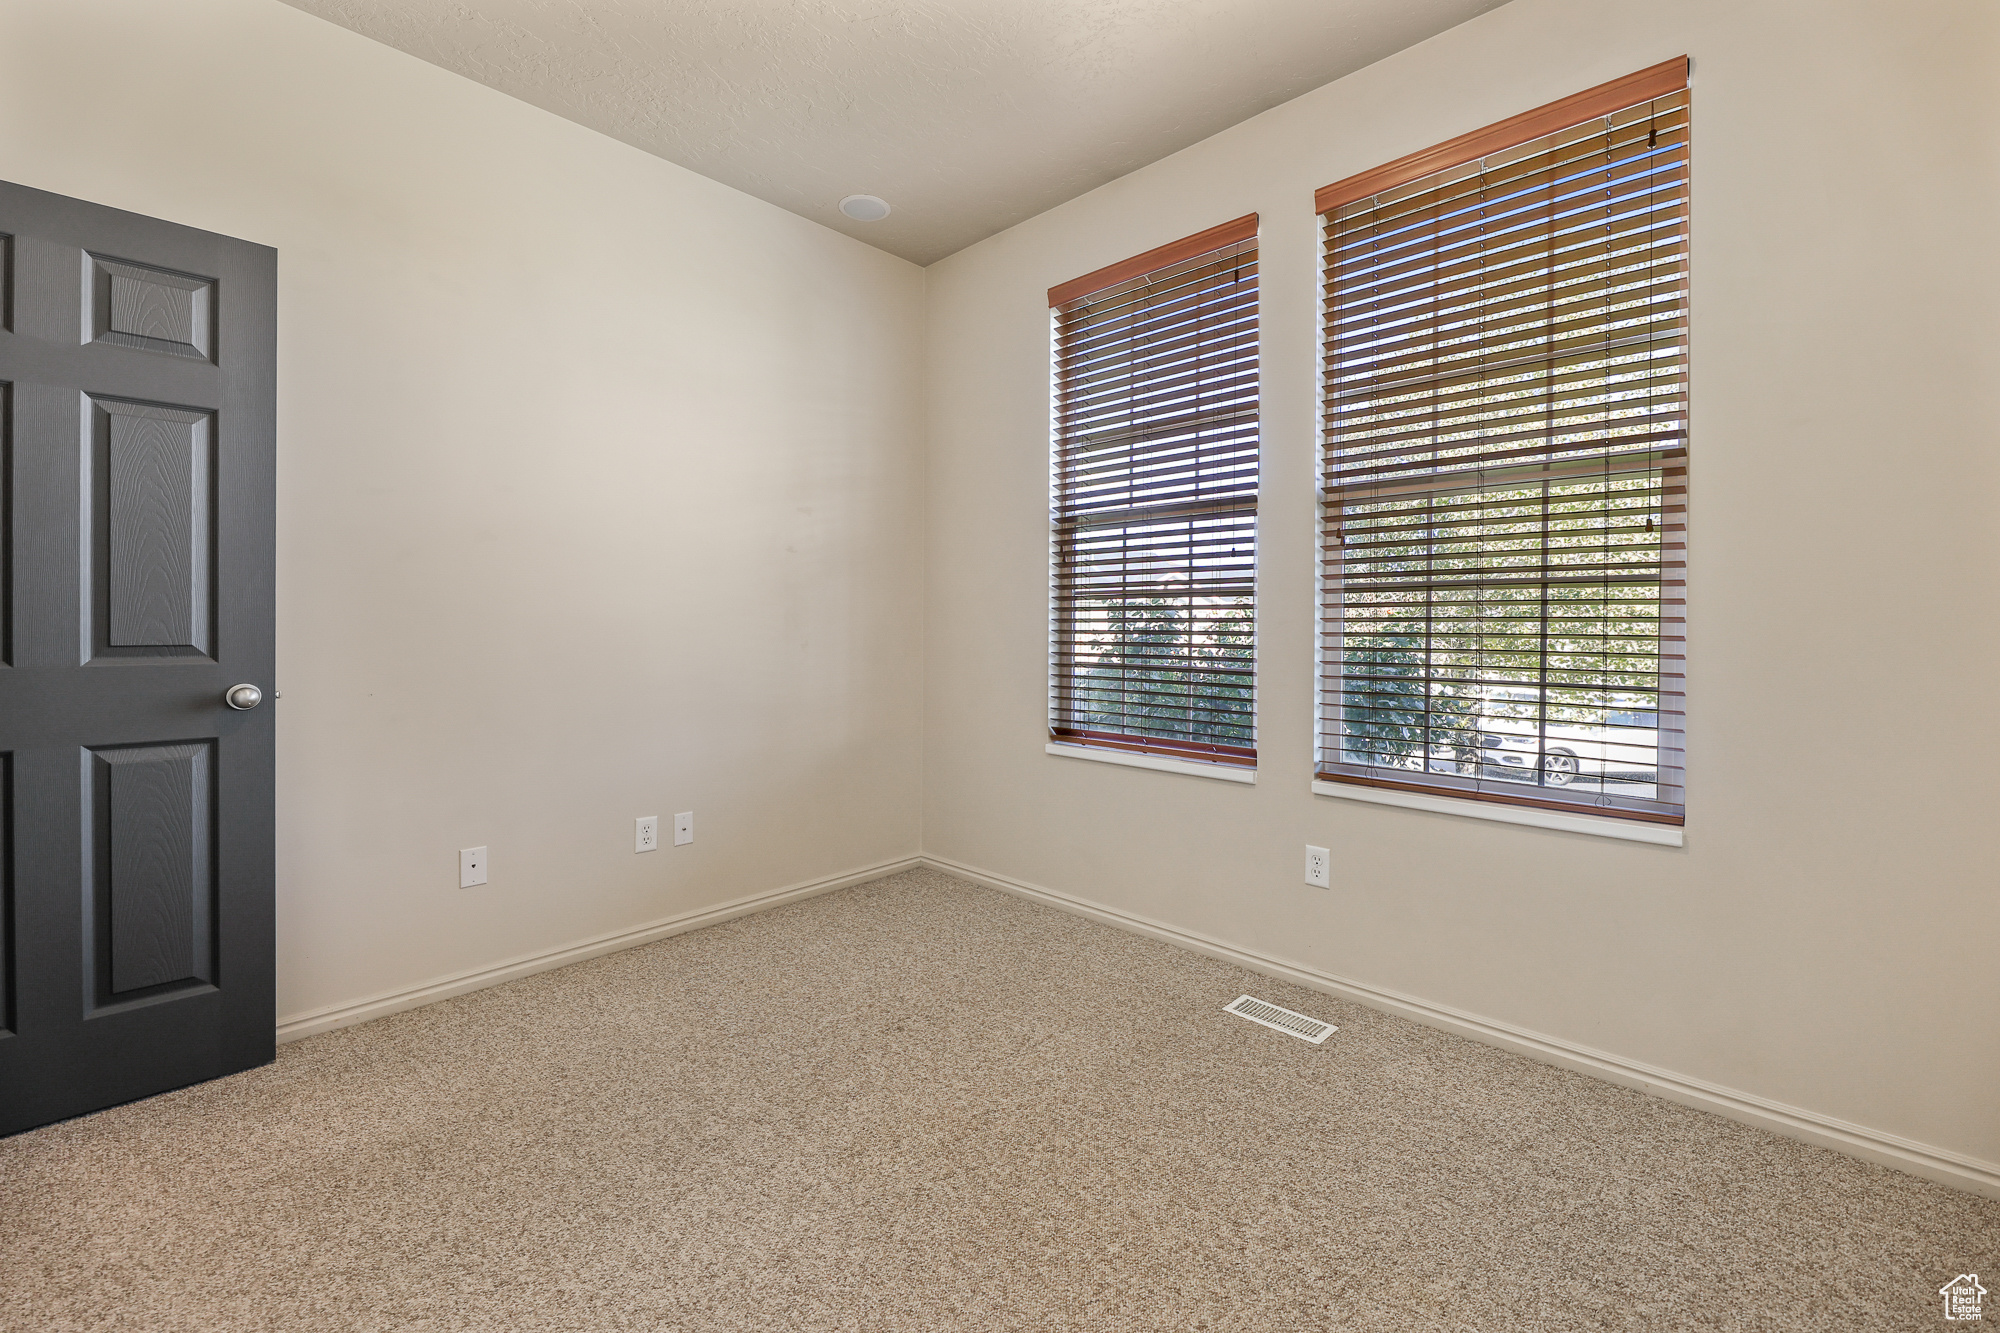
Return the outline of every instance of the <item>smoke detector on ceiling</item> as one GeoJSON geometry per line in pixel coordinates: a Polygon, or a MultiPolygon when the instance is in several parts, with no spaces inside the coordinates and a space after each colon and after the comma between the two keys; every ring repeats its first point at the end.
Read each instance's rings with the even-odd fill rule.
{"type": "Polygon", "coordinates": [[[888,216],[891,211],[890,205],[878,197],[864,194],[855,194],[841,199],[838,206],[841,212],[853,220],[864,222],[878,221],[888,216]]]}

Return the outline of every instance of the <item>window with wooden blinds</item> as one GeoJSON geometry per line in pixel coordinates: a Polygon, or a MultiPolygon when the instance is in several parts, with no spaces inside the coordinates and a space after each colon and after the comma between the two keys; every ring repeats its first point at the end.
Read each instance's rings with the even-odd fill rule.
{"type": "Polygon", "coordinates": [[[1676,824],[1682,821],[1689,101],[1683,57],[1322,190],[1324,304],[1320,779],[1676,824]]]}
{"type": "Polygon", "coordinates": [[[1255,764],[1255,555],[1259,446],[1257,219],[1253,214],[1050,290],[1054,342],[1052,528],[1051,736],[1055,742],[1242,766],[1255,764]]]}

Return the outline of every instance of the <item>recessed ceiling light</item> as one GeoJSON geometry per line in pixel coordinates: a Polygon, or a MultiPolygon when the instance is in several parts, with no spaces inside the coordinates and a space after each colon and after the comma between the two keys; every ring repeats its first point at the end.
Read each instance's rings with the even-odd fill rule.
{"type": "Polygon", "coordinates": [[[865,222],[879,221],[889,215],[891,208],[884,200],[872,195],[858,194],[843,198],[838,205],[841,212],[853,220],[865,222]]]}

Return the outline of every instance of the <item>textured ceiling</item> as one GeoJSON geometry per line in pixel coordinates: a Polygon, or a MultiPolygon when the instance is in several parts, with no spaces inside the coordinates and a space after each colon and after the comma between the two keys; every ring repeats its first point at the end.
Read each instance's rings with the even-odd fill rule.
{"type": "Polygon", "coordinates": [[[1500,4],[1503,0],[471,0],[292,0],[288,3],[909,259],[925,264],[1500,4]],[[856,224],[837,211],[840,197],[876,193],[896,210],[886,221],[856,224]]]}

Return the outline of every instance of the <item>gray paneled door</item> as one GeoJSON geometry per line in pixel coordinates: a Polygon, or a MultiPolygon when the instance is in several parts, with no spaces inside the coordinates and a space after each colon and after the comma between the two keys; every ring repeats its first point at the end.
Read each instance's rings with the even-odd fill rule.
{"type": "Polygon", "coordinates": [[[0,182],[0,877],[0,1133],[11,1132],[257,1065],[273,1058],[273,631],[276,252],[265,247],[0,182]],[[247,683],[265,697],[248,710],[230,706],[225,693],[247,683]]]}

